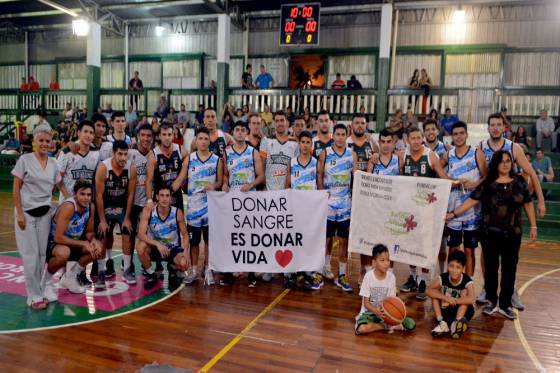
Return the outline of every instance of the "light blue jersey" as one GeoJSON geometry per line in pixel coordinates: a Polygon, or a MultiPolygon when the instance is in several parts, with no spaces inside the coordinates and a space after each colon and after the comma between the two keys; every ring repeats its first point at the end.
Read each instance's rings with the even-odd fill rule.
{"type": "MultiPolygon", "coordinates": [[[[254,148],[248,144],[243,152],[237,154],[232,145],[226,149],[226,165],[229,176],[228,181],[229,186],[232,191],[240,190],[242,186],[253,183],[256,178],[254,159],[254,148]]],[[[253,187],[251,191],[256,190],[253,187]]]]}
{"type": "Polygon", "coordinates": [[[504,143],[501,148],[496,150],[492,149],[489,143],[489,140],[483,141],[481,143],[481,150],[483,151],[487,164],[489,164],[493,156],[496,151],[501,150],[508,152],[511,156],[513,161],[515,162],[515,160],[513,152],[513,144],[512,140],[504,139],[504,143]]]}
{"type": "Polygon", "coordinates": [[[441,159],[443,155],[447,152],[447,149],[444,143],[440,141],[438,141],[436,146],[432,151],[437,154],[440,159],[441,159]]]}
{"type": "Polygon", "coordinates": [[[388,176],[387,175],[395,176],[400,174],[400,163],[398,155],[392,153],[392,157],[387,165],[383,164],[380,157],[378,161],[374,166],[372,173],[377,174],[388,176]]]}
{"type": "MultiPolygon", "coordinates": [[[[81,215],[78,212],[77,203],[74,198],[70,198],[62,203],[61,206],[67,203],[71,203],[73,205],[74,211],[73,215],[71,217],[64,235],[65,236],[71,239],[78,240],[82,238],[83,233],[87,227],[88,222],[90,217],[90,207],[85,208],[81,215]]],[[[56,220],[57,214],[55,214],[53,219],[52,219],[50,232],[49,239],[50,242],[54,242],[54,238],[56,230],[56,220]]]]}
{"type": "Polygon", "coordinates": [[[351,207],[351,180],[353,165],[353,157],[351,149],[346,148],[342,155],[337,154],[332,147],[326,148],[326,154],[324,168],[324,188],[329,191],[328,208],[328,214],[327,219],[331,221],[344,221],[350,219],[351,207]]]}
{"type": "Polygon", "coordinates": [[[317,159],[312,156],[306,165],[302,165],[299,161],[298,157],[292,159],[290,166],[290,178],[291,188],[297,190],[317,190],[317,159]]]}
{"type": "Polygon", "coordinates": [[[187,213],[187,223],[194,227],[208,226],[208,202],[205,188],[215,183],[217,177],[219,157],[212,153],[206,161],[202,161],[199,157],[197,152],[194,152],[189,156],[187,194],[188,194],[187,213]]]}
{"type": "MultiPolygon", "coordinates": [[[[476,157],[476,148],[469,146],[468,150],[462,157],[458,157],[456,153],[456,148],[451,149],[448,154],[448,169],[447,173],[450,178],[455,179],[467,179],[471,182],[476,182],[480,180],[481,176],[476,157]]],[[[460,215],[448,221],[447,225],[450,229],[457,230],[474,230],[478,228],[480,224],[481,218],[480,213],[481,209],[480,204],[460,215]]],[[[472,191],[459,187],[451,190],[448,206],[448,212],[454,211],[468,199],[472,191]]]]}
{"type": "Polygon", "coordinates": [[[157,210],[157,205],[152,208],[148,226],[148,236],[152,239],[169,247],[174,247],[181,246],[180,242],[179,227],[177,219],[177,208],[172,206],[170,207],[170,211],[165,220],[161,218],[157,210]]]}

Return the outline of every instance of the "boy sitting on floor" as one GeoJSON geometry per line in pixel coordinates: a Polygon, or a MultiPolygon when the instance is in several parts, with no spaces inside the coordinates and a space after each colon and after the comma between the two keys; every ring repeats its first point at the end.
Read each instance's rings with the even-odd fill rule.
{"type": "Polygon", "coordinates": [[[396,279],[390,267],[389,249],[385,245],[379,244],[372,249],[372,269],[365,274],[360,289],[360,295],[362,298],[362,305],[360,313],[356,318],[355,329],[356,335],[370,333],[379,330],[387,329],[391,331],[396,330],[413,330],[416,322],[407,316],[400,325],[394,326],[388,326],[383,320],[382,302],[385,298],[396,296],[396,279]]]}
{"type": "Polygon", "coordinates": [[[434,337],[450,332],[452,338],[457,339],[467,330],[467,323],[474,315],[474,288],[472,279],[463,272],[465,268],[466,260],[465,254],[461,251],[455,251],[449,255],[448,262],[448,271],[435,278],[431,283],[426,293],[432,300],[433,307],[437,321],[437,326],[431,331],[434,337]]]}

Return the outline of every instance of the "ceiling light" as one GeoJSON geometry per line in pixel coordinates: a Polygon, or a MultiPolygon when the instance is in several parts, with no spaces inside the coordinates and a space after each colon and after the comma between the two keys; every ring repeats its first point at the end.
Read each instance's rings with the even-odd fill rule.
{"type": "Polygon", "coordinates": [[[90,26],[87,20],[83,19],[77,19],[72,21],[72,23],[73,33],[77,36],[86,36],[88,35],[90,26]]]}
{"type": "Polygon", "coordinates": [[[459,7],[454,13],[453,15],[453,19],[454,23],[459,24],[463,24],[465,20],[465,11],[461,8],[463,7],[459,7]]]}

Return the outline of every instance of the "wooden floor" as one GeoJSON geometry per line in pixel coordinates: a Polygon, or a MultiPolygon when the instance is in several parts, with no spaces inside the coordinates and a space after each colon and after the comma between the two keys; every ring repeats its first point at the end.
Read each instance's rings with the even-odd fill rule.
{"type": "MultiPolygon", "coordinates": [[[[152,362],[164,363],[195,371],[208,368],[213,372],[298,372],[305,371],[328,372],[367,372],[371,371],[448,372],[533,372],[539,364],[549,372],[560,371],[560,270],[538,278],[541,274],[560,268],[560,245],[546,242],[523,244],[517,279],[518,287],[524,290],[523,299],[527,308],[520,316],[518,324],[499,317],[482,316],[479,309],[468,330],[461,340],[433,339],[430,334],[433,323],[430,302],[417,302],[411,295],[401,295],[406,302],[409,313],[417,322],[417,329],[411,333],[379,333],[367,336],[354,336],[354,318],[360,307],[355,275],[352,282],[356,290],[351,294],[344,294],[330,282],[319,292],[284,291],[278,278],[272,285],[259,284],[256,289],[248,289],[244,278],[231,288],[204,287],[200,284],[185,288],[172,298],[144,310],[100,322],[46,331],[0,335],[0,372],[133,372],[152,362]],[[225,346],[232,347],[224,354],[219,354],[225,346]],[[524,289],[522,285],[532,280],[531,284],[524,289]]],[[[8,194],[0,194],[0,251],[14,250],[12,203],[8,194]]],[[[407,274],[406,266],[396,265],[397,282],[404,281],[407,274]]]]}

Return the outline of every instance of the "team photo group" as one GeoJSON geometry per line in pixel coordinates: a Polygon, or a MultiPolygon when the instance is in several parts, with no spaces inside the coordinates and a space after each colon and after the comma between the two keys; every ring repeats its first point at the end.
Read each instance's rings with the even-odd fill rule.
{"type": "Polygon", "coordinates": [[[475,313],[475,304],[482,304],[482,317],[500,315],[513,321],[524,307],[516,289],[516,272],[523,232],[522,215],[526,213],[531,241],[537,238],[536,218],[545,215],[544,199],[538,177],[519,145],[505,138],[504,116],[494,113],[487,118],[488,139],[470,145],[467,124],[459,121],[452,126],[448,144],[443,143],[438,122],[428,119],[404,130],[383,129],[375,136],[369,133],[365,116],[356,113],[349,122],[335,122],[326,110],[318,113],[316,131],[306,131],[303,117],[290,118],[283,110],[273,113],[273,136],[263,136],[263,120],[259,114],[249,114],[247,122],[234,122],[228,134],[217,128],[217,111],[208,107],[190,143],[175,144],[173,124],[162,121],[156,133],[148,123],[137,128],[134,138],[129,132],[124,112],[113,112],[109,120],[100,113],[78,123],[77,140],[66,144],[56,159],[48,156],[53,134],[49,125],[37,125],[33,131],[33,152],[20,156],[12,172],[16,241],[23,264],[28,307],[44,310],[64,292],[80,295],[106,289],[118,273],[129,286],[141,286],[148,291],[164,281],[187,286],[262,286],[279,279],[287,289],[312,292],[331,285],[351,294],[357,280],[362,305],[356,317],[354,331],[358,335],[380,330],[414,330],[415,324],[397,294],[415,292],[417,301],[431,301],[434,319],[433,336],[449,335],[459,339],[475,313]],[[396,261],[410,266],[405,283],[397,286],[393,266],[396,261]],[[481,271],[482,291],[475,295],[474,272],[481,271]],[[351,255],[359,255],[359,269],[351,269],[351,255]],[[387,208],[371,208],[368,202],[381,200],[387,208]],[[405,200],[418,207],[420,212],[408,213],[405,200]],[[480,250],[480,268],[476,268],[476,250],[480,250]],[[58,203],[52,203],[54,190],[60,195],[58,203]],[[122,255],[113,254],[114,245],[122,250],[122,255]],[[404,244],[405,238],[417,244],[404,244]]]}

